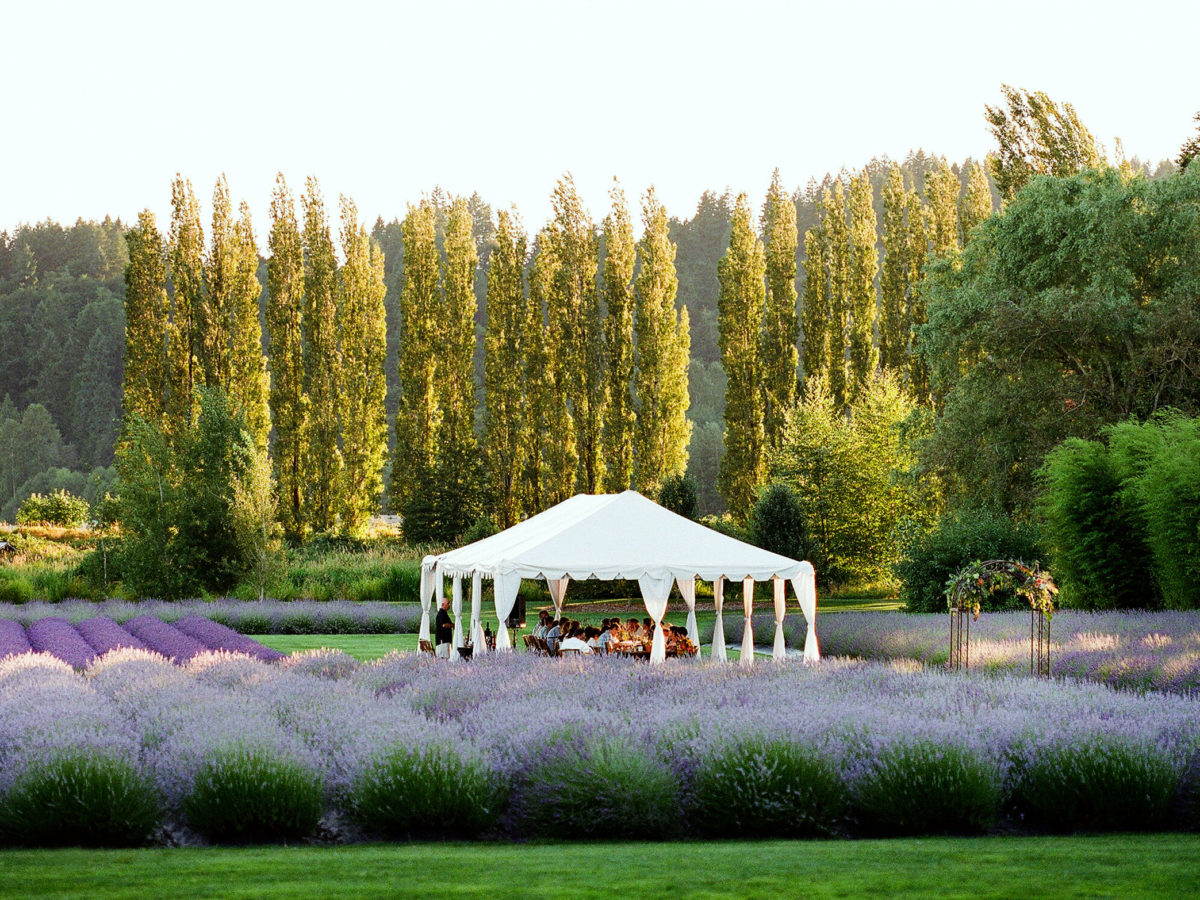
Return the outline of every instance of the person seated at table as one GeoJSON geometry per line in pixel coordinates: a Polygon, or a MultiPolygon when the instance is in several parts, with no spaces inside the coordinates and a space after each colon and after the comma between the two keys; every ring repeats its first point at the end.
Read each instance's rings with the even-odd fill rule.
{"type": "Polygon", "coordinates": [[[582,630],[578,628],[573,628],[568,632],[568,636],[561,640],[560,652],[576,650],[582,653],[590,653],[592,649],[584,638],[582,630]]]}
{"type": "Polygon", "coordinates": [[[545,640],[552,654],[558,652],[560,642],[566,635],[563,630],[567,624],[566,620],[553,620],[545,634],[545,640]]]}
{"type": "Polygon", "coordinates": [[[600,629],[594,626],[588,626],[584,628],[583,636],[588,646],[594,649],[598,646],[598,640],[601,633],[600,629]]]}
{"type": "Polygon", "coordinates": [[[641,627],[636,618],[630,617],[626,624],[625,631],[629,640],[640,640],[643,636],[641,627]]]}
{"type": "Polygon", "coordinates": [[[642,620],[643,632],[648,639],[652,638],[655,629],[653,620],[648,617],[642,620]]]}
{"type": "Polygon", "coordinates": [[[609,652],[611,648],[609,645],[619,640],[620,620],[606,620],[608,624],[601,632],[597,639],[597,647],[604,652],[609,652]]]}
{"type": "Polygon", "coordinates": [[[544,639],[549,628],[550,618],[549,613],[544,609],[539,612],[539,621],[533,632],[535,637],[544,639]]]}

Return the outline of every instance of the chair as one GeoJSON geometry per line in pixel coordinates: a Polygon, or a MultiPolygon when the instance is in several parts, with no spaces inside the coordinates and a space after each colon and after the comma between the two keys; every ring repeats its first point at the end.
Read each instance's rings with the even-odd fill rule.
{"type": "Polygon", "coordinates": [[[432,656],[436,656],[436,653],[431,641],[422,639],[419,642],[419,651],[427,653],[432,656]]]}
{"type": "Polygon", "coordinates": [[[526,649],[532,652],[537,652],[539,648],[537,647],[536,640],[532,634],[527,634],[523,636],[526,649]]]}
{"type": "Polygon", "coordinates": [[[560,650],[558,655],[564,657],[568,656],[578,657],[582,652],[579,648],[569,648],[564,650],[560,650]]]}

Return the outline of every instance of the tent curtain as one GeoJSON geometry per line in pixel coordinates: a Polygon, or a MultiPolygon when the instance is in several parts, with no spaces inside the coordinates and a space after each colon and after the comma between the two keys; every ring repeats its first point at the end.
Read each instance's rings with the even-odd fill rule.
{"type": "Polygon", "coordinates": [[[555,610],[554,619],[557,620],[561,618],[562,609],[566,591],[569,583],[570,578],[565,576],[558,579],[547,579],[547,584],[555,610]]]}
{"type": "Polygon", "coordinates": [[[470,633],[474,656],[479,656],[488,652],[481,622],[482,586],[481,575],[477,572],[472,575],[471,600],[470,633]]]}
{"type": "Polygon", "coordinates": [[[696,585],[694,577],[687,579],[677,579],[676,583],[688,609],[686,624],[689,641],[699,647],[699,636],[695,610],[696,602],[696,585]]]}
{"type": "Polygon", "coordinates": [[[422,612],[418,634],[419,640],[430,641],[430,608],[433,592],[434,572],[431,566],[422,565],[420,581],[420,601],[422,612]]]}
{"type": "Polygon", "coordinates": [[[775,622],[775,631],[773,647],[773,659],[782,661],[786,656],[786,645],[783,627],[786,608],[785,603],[785,594],[786,582],[778,577],[772,578],[775,622]]]}
{"type": "Polygon", "coordinates": [[[452,580],[452,601],[451,610],[454,616],[454,625],[451,658],[456,661],[462,659],[459,650],[463,645],[464,641],[463,627],[461,622],[463,601],[462,576],[456,574],[452,580]]]}
{"type": "Polygon", "coordinates": [[[498,622],[496,636],[496,652],[511,651],[511,640],[506,625],[506,621],[514,606],[520,588],[521,577],[511,574],[506,575],[498,574],[493,580],[494,604],[498,622]]]}
{"type": "Polygon", "coordinates": [[[798,598],[801,609],[805,617],[807,625],[807,631],[804,645],[803,656],[805,663],[814,663],[819,661],[820,657],[819,648],[815,626],[817,611],[817,602],[815,584],[815,573],[811,565],[805,563],[799,575],[792,579],[793,586],[798,598]]]}
{"type": "Polygon", "coordinates": [[[665,637],[662,626],[662,619],[665,614],[673,581],[672,577],[658,578],[648,575],[639,576],[638,581],[646,609],[655,626],[649,660],[650,664],[662,664],[665,660],[665,637]]]}
{"type": "Polygon", "coordinates": [[[724,636],[723,615],[724,591],[724,577],[718,577],[713,584],[715,623],[711,648],[711,658],[722,661],[727,661],[727,654],[724,636]]]}
{"type": "Polygon", "coordinates": [[[754,591],[754,580],[747,576],[743,581],[744,632],[741,647],[740,664],[744,666],[752,666],[754,661],[754,643],[752,622],[754,591]]]}

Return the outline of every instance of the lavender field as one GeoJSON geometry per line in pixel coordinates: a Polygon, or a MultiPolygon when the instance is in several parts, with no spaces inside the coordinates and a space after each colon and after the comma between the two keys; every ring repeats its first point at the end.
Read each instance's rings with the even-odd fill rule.
{"type": "Polygon", "coordinates": [[[337,652],[314,651],[271,664],[240,654],[200,653],[181,667],[145,650],[117,650],[80,671],[42,653],[0,660],[0,840],[18,840],[5,805],[60,776],[48,763],[64,759],[107,760],[143,787],[171,841],[222,840],[232,819],[251,817],[277,836],[317,830],[332,841],[384,835],[666,837],[684,834],[755,835],[765,822],[773,834],[981,832],[993,829],[1160,828],[1191,820],[1200,747],[1200,701],[1172,695],[1114,692],[1098,685],[981,674],[954,675],[910,665],[828,660],[815,668],[789,662],[745,668],[674,661],[653,668],[623,659],[548,660],[512,653],[455,666],[413,653],[361,664],[337,652]],[[309,819],[247,807],[247,794],[259,783],[270,786],[258,804],[298,803],[309,819]]]}
{"type": "MultiPolygon", "coordinates": [[[[1051,625],[1051,662],[1053,675],[1090,680],[1120,688],[1163,691],[1191,695],[1200,690],[1200,613],[1175,611],[1089,613],[1064,610],[1055,613],[1051,625]]],[[[898,613],[846,613],[819,617],[818,628],[823,655],[873,660],[914,660],[929,666],[944,666],[949,656],[948,616],[898,613]]],[[[971,626],[970,667],[1012,673],[1029,671],[1029,613],[984,613],[971,626]]],[[[797,647],[803,639],[803,622],[788,622],[788,645],[797,647]]],[[[770,634],[771,621],[755,619],[755,633],[770,634]]],[[[727,640],[740,638],[740,622],[727,629],[727,640]]]]}

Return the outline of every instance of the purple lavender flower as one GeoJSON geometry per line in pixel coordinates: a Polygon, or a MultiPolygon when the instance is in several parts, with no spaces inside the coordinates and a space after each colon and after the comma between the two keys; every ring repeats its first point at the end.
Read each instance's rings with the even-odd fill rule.
{"type": "Polygon", "coordinates": [[[188,616],[175,623],[175,627],[185,634],[195,639],[211,650],[221,650],[245,654],[264,661],[273,661],[283,658],[285,654],[267,647],[257,641],[242,635],[222,624],[199,616],[188,616]]]}
{"type": "Polygon", "coordinates": [[[188,661],[194,656],[207,650],[202,643],[171,625],[151,616],[139,616],[125,623],[125,629],[143,642],[146,647],[180,663],[188,661]]]}
{"type": "Polygon", "coordinates": [[[27,629],[27,635],[31,648],[36,651],[50,653],[75,668],[84,668],[97,656],[94,650],[66,619],[50,617],[34,621],[27,629]]]}
{"type": "Polygon", "coordinates": [[[111,619],[99,617],[79,621],[74,628],[93,649],[98,656],[119,648],[148,649],[145,644],[111,619]]]}
{"type": "Polygon", "coordinates": [[[31,648],[24,629],[17,621],[5,619],[0,619],[0,659],[8,656],[30,652],[31,648]]]}

